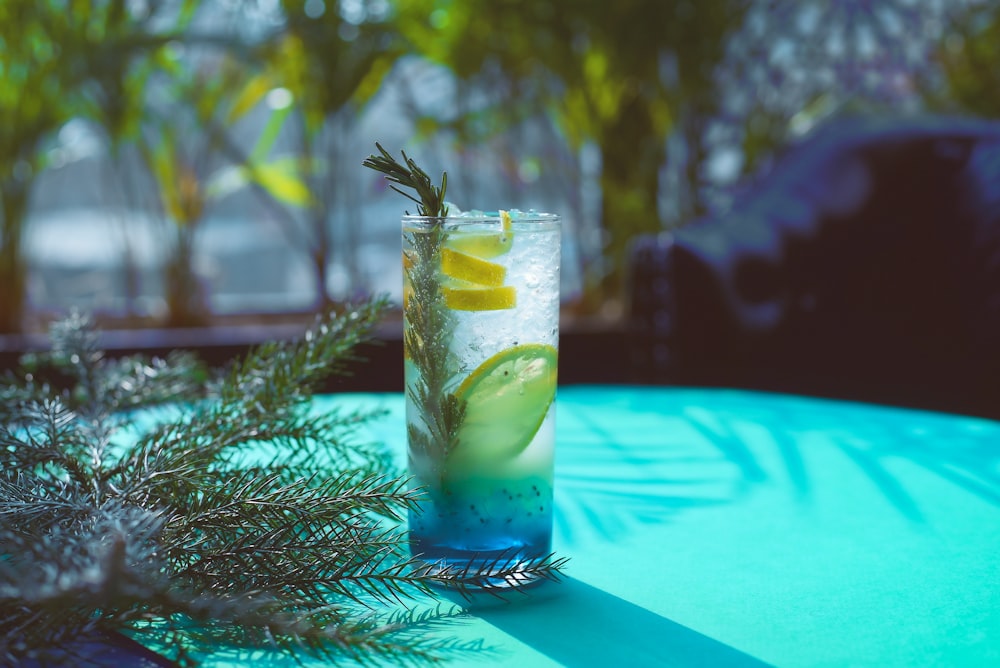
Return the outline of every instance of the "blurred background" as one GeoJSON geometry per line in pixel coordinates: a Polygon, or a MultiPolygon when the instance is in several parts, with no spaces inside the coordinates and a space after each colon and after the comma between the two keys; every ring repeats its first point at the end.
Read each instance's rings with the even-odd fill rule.
{"type": "Polygon", "coordinates": [[[188,329],[238,323],[293,323],[318,309],[381,292],[400,299],[399,220],[407,202],[360,164],[378,141],[394,154],[403,148],[433,175],[449,171],[449,199],[461,208],[532,208],[560,213],[564,220],[564,328],[621,321],[628,245],[639,234],[675,229],[707,215],[720,215],[789,148],[840,114],[909,115],[929,112],[1000,117],[1000,2],[988,0],[500,0],[2,0],[0,18],[0,335],[31,335],[72,307],[84,308],[109,329],[188,329]]]}

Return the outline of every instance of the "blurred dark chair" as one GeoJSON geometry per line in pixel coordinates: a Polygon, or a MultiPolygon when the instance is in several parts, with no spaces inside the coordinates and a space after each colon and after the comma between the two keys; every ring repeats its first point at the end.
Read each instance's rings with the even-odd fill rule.
{"type": "Polygon", "coordinates": [[[629,332],[634,382],[742,387],[836,397],[1000,417],[1000,122],[932,118],[894,121],[857,120],[834,122],[785,155],[770,174],[743,196],[725,217],[698,221],[676,231],[637,239],[631,255],[629,332]]]}

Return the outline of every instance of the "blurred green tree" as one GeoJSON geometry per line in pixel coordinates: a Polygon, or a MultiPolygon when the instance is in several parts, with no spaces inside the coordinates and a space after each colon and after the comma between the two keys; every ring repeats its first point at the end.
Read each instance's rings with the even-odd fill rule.
{"type": "Polygon", "coordinates": [[[665,160],[666,138],[672,130],[681,132],[696,153],[703,141],[703,122],[718,107],[713,73],[724,52],[726,37],[741,26],[746,0],[621,0],[613,3],[602,0],[420,0],[398,3],[400,26],[420,55],[447,66],[460,81],[473,81],[499,72],[516,83],[518,99],[504,101],[506,126],[524,120],[523,111],[544,108],[574,150],[588,144],[597,147],[600,157],[601,214],[608,265],[593,278],[589,292],[597,301],[616,296],[622,287],[623,265],[630,241],[636,234],[662,229],[658,203],[660,171],[665,160]]]}
{"type": "Polygon", "coordinates": [[[10,0],[0,4],[0,213],[0,332],[16,332],[22,328],[25,308],[27,268],[21,247],[32,185],[46,165],[46,143],[51,134],[72,118],[89,118],[106,127],[115,141],[135,130],[141,106],[137,102],[148,70],[139,65],[175,37],[172,28],[187,21],[196,3],[191,0],[156,5],[171,12],[165,15],[154,8],[141,12],[130,11],[127,0],[112,0],[97,3],[50,0],[10,0]]]}
{"type": "Polygon", "coordinates": [[[56,45],[35,14],[33,3],[26,1],[0,4],[0,217],[0,332],[10,332],[20,329],[24,306],[26,269],[21,249],[23,225],[31,184],[40,164],[38,152],[40,142],[47,133],[61,124],[67,117],[59,102],[62,98],[65,79],[59,75],[60,66],[56,45]]]}
{"type": "Polygon", "coordinates": [[[21,329],[25,306],[27,269],[22,251],[24,226],[32,185],[37,175],[45,166],[43,144],[50,133],[86,108],[86,89],[80,85],[93,65],[100,63],[114,63],[118,68],[123,61],[110,57],[105,39],[123,20],[119,12],[122,3],[104,3],[95,9],[87,3],[64,3],[30,0],[11,0],[0,4],[0,332],[13,332],[21,329]]]}
{"type": "Polygon", "coordinates": [[[924,91],[929,103],[936,108],[969,113],[988,118],[1000,118],[1000,20],[1000,4],[993,2],[981,2],[968,7],[952,16],[948,23],[945,37],[939,44],[935,55],[942,68],[944,82],[942,86],[925,85],[924,91]]]}
{"type": "MultiPolygon", "coordinates": [[[[197,235],[212,204],[229,192],[213,185],[231,164],[225,160],[233,143],[226,125],[237,122],[248,109],[245,100],[251,87],[246,61],[238,61],[224,51],[191,56],[171,48],[159,60],[161,67],[152,80],[158,88],[158,99],[142,101],[140,108],[143,116],[139,130],[131,140],[137,147],[154,184],[157,210],[169,234],[164,267],[164,297],[167,305],[166,326],[186,327],[207,325],[210,315],[207,290],[195,266],[197,235]]],[[[280,183],[286,191],[302,200],[306,196],[294,181],[280,183]]],[[[246,162],[248,158],[238,150],[235,160],[246,162]]],[[[267,165],[254,165],[259,173],[266,173],[267,165]]],[[[277,131],[266,129],[262,136],[273,136],[277,131]]]]}
{"type": "MultiPolygon", "coordinates": [[[[712,158],[725,148],[736,154],[737,176],[758,169],[783,144],[844,107],[898,111],[919,108],[918,84],[929,106],[996,116],[1000,112],[997,73],[1000,7],[985,0],[903,0],[782,3],[774,0],[435,0],[328,2],[297,0],[251,6],[269,15],[242,30],[229,19],[251,5],[226,9],[198,0],[172,0],[160,3],[6,0],[0,11],[0,332],[19,329],[24,309],[26,269],[21,251],[24,221],[35,176],[45,168],[47,138],[71,118],[88,118],[105,130],[112,160],[127,148],[140,147],[157,182],[159,206],[177,228],[168,299],[173,311],[198,308],[191,264],[197,222],[210,202],[248,184],[263,198],[294,244],[309,254],[321,300],[330,303],[328,271],[341,234],[349,247],[356,227],[359,170],[344,159],[345,141],[391,72],[411,53],[443,66],[454,75],[453,99],[425,105],[435,111],[416,120],[418,135],[451,135],[458,144],[501,146],[530,122],[561,142],[558,156],[498,155],[515,181],[522,165],[551,172],[566,153],[577,161],[562,177],[566,188],[595,183],[579,177],[583,155],[599,155],[599,181],[588,198],[599,200],[603,248],[587,268],[584,309],[592,311],[620,293],[628,244],[635,235],[682,223],[714,208],[727,184],[709,184],[712,158]],[[268,115],[261,129],[254,111],[266,106],[268,115]],[[192,58],[190,46],[213,52],[192,58]]],[[[413,81],[404,95],[424,102],[442,92],[413,81]]],[[[350,250],[341,253],[355,282],[361,277],[350,250]]],[[[475,189],[472,177],[456,191],[475,189]]]]}
{"type": "MultiPolygon", "coordinates": [[[[306,214],[306,230],[298,240],[309,252],[322,308],[331,305],[333,300],[328,290],[329,265],[335,249],[333,218],[335,208],[356,198],[360,170],[355,162],[345,165],[341,148],[360,115],[375,96],[396,61],[404,52],[400,36],[388,14],[379,10],[381,3],[365,1],[354,3],[349,12],[339,3],[319,3],[300,0],[282,0],[283,24],[268,40],[260,52],[266,64],[260,78],[272,87],[280,87],[291,95],[289,118],[294,121],[292,161],[309,192],[309,200],[300,203],[306,214]]],[[[359,225],[354,208],[342,206],[348,213],[341,222],[348,234],[359,225]]],[[[360,284],[355,256],[347,252],[346,262],[354,285],[360,284]]]]}
{"type": "MultiPolygon", "coordinates": [[[[377,10],[381,3],[364,1],[353,4],[350,11],[331,3],[285,0],[276,8],[274,25],[252,49],[252,66],[245,67],[246,83],[232,111],[240,116],[258,106],[270,106],[270,117],[251,151],[244,151],[234,140],[223,141],[223,147],[234,167],[217,175],[211,188],[213,194],[227,194],[245,186],[262,195],[276,221],[281,223],[290,245],[308,254],[321,310],[335,302],[328,290],[330,262],[336,250],[334,218],[338,205],[350,213],[339,221],[349,235],[361,222],[351,219],[351,207],[344,205],[357,197],[357,163],[343,164],[344,137],[348,135],[403,51],[401,41],[388,15],[377,10]],[[304,225],[299,224],[298,214],[304,215],[304,225]]],[[[349,248],[343,255],[354,285],[360,284],[355,258],[349,248]]],[[[231,116],[213,124],[215,137],[224,137],[236,117],[231,116]]]]}

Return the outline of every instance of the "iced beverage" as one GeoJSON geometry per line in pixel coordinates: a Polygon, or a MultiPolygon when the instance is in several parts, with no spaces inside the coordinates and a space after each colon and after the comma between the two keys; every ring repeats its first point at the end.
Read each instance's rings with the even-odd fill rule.
{"type": "Polygon", "coordinates": [[[425,561],[446,565],[479,567],[494,560],[535,559],[550,554],[553,505],[554,403],[556,388],[559,304],[560,230],[559,217],[549,214],[502,212],[496,215],[470,214],[447,218],[403,217],[405,387],[410,475],[425,492],[420,508],[410,513],[410,549],[425,561]]]}

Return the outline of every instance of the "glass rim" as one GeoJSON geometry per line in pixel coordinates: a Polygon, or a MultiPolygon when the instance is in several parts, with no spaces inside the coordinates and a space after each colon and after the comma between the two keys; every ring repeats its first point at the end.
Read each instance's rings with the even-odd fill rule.
{"type": "MultiPolygon", "coordinates": [[[[404,223],[416,223],[435,224],[439,223],[458,224],[477,224],[497,222],[501,220],[499,212],[493,211],[487,211],[471,215],[467,213],[463,215],[433,216],[428,216],[416,214],[404,214],[401,218],[404,223]]],[[[559,222],[561,218],[560,214],[532,211],[512,211],[512,224],[532,223],[559,222]]]]}

